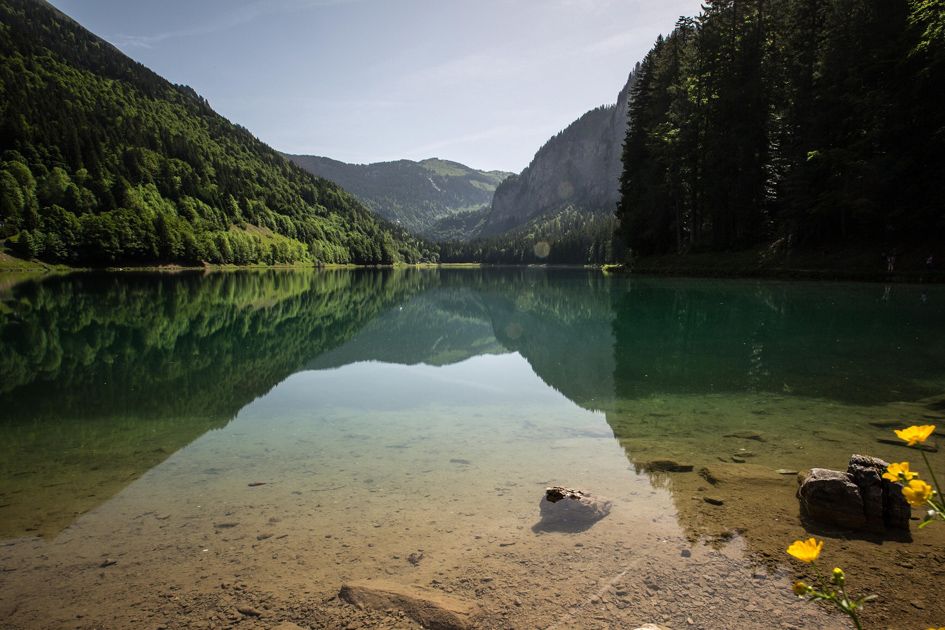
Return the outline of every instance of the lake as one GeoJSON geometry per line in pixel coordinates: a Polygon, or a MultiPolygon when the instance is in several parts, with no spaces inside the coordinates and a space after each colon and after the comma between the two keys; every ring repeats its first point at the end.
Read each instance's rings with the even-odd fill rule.
{"type": "MultiPolygon", "coordinates": [[[[815,466],[844,469],[852,452],[921,463],[891,435],[893,424],[945,424],[945,288],[912,285],[702,280],[607,276],[593,270],[501,269],[281,271],[79,274],[2,285],[0,299],[0,621],[8,628],[211,627],[270,628],[285,620],[312,627],[415,627],[402,612],[357,610],[334,597],[343,583],[369,578],[414,587],[475,606],[474,624],[484,627],[635,627],[649,621],[677,628],[845,627],[841,618],[793,597],[789,585],[804,572],[782,550],[806,533],[797,515],[795,472],[815,466]],[[611,514],[580,531],[542,526],[538,503],[549,484],[582,489],[613,501],[611,514]]],[[[867,614],[873,625],[945,623],[936,577],[945,567],[943,527],[932,526],[898,542],[828,534],[823,562],[846,568],[851,590],[882,594],[867,614]]],[[[929,454],[939,474],[945,473],[941,452],[929,454]]]]}

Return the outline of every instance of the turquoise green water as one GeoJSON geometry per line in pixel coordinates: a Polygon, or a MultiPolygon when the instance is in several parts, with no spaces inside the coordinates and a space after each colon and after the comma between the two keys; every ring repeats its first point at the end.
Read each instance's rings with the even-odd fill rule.
{"type": "MultiPolygon", "coordinates": [[[[335,409],[342,391],[366,409],[414,409],[429,405],[515,408],[528,402],[524,382],[536,375],[549,394],[559,393],[584,410],[603,412],[619,438],[670,429],[681,442],[701,427],[713,427],[706,439],[744,421],[721,417],[745,406],[760,421],[780,407],[813,405],[830,410],[845,405],[877,408],[899,401],[914,401],[945,394],[945,291],[938,287],[732,281],[605,278],[594,272],[522,270],[279,272],[162,275],[154,274],[82,275],[21,284],[3,294],[0,318],[0,533],[53,532],[208,431],[226,427],[241,411],[264,399],[276,418],[291,398],[280,385],[347,367],[326,392],[315,387],[301,392],[306,408],[335,409]],[[423,383],[401,383],[398,371],[377,366],[429,366],[423,383]],[[444,369],[478,357],[495,357],[467,364],[461,383],[444,369]],[[695,398],[703,401],[700,413],[685,412],[695,398]],[[502,388],[488,382],[500,370],[502,388]]],[[[699,450],[699,443],[667,450],[699,450]]],[[[822,423],[808,431],[831,429],[822,423]]]]}
{"type": "MultiPolygon", "coordinates": [[[[938,421],[945,406],[945,290],[937,287],[604,277],[598,272],[508,269],[78,275],[16,285],[0,294],[0,541],[41,537],[93,553],[105,539],[147,557],[157,549],[140,547],[141,519],[151,519],[163,551],[191,546],[207,552],[234,521],[253,527],[248,542],[286,526],[337,542],[346,535],[371,542],[371,549],[298,549],[295,557],[328,582],[365,573],[398,573],[410,546],[424,548],[427,557],[460,557],[484,540],[525,549],[532,539],[542,487],[553,482],[588,488],[617,500],[612,535],[626,539],[626,527],[636,527],[641,540],[678,541],[707,533],[678,487],[639,471],[650,460],[671,459],[696,466],[741,460],[769,470],[819,465],[842,467],[853,449],[895,459],[900,447],[882,442],[891,422],[938,421]],[[167,523],[202,523],[208,533],[194,539],[167,523]],[[738,441],[726,436],[742,431],[758,433],[764,440],[738,441]]],[[[295,579],[282,561],[258,568],[273,581],[295,579]]],[[[169,562],[181,572],[191,565],[179,558],[169,562]]]]}

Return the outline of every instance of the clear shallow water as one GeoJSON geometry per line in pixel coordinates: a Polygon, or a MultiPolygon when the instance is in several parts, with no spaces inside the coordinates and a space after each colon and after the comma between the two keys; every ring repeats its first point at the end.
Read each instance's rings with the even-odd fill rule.
{"type": "MultiPolygon", "coordinates": [[[[870,422],[936,420],[945,388],[945,292],[935,287],[608,278],[594,272],[523,270],[403,271],[81,275],[13,286],[0,301],[0,539],[9,541],[0,562],[9,587],[0,604],[33,612],[19,620],[25,628],[68,623],[42,614],[43,587],[61,598],[66,585],[101,603],[160,592],[169,580],[191,591],[214,588],[220,580],[252,577],[258,587],[332,593],[346,579],[386,575],[415,584],[436,579],[461,593],[471,574],[509,582],[503,593],[472,593],[501,625],[548,625],[565,612],[577,627],[596,619],[587,599],[644,566],[681,589],[694,574],[718,579],[754,570],[737,535],[724,548],[692,546],[694,540],[731,540],[743,514],[726,519],[704,512],[698,476],[647,475],[642,469],[649,460],[671,459],[698,467],[721,464],[755,472],[815,465],[843,467],[852,449],[895,458],[899,447],[877,442],[890,432],[870,422]],[[580,537],[535,533],[538,499],[549,482],[581,487],[614,499],[614,512],[580,537]],[[98,557],[115,557],[122,585],[95,578],[98,557]],[[533,596],[558,592],[559,611],[533,596]],[[763,441],[725,437],[743,431],[761,434],[763,441]],[[555,572],[567,569],[573,583],[563,588],[555,572]]],[[[788,576],[775,570],[748,602],[730,611],[732,623],[758,605],[803,625],[806,618],[785,595],[788,576]]],[[[664,585],[641,593],[631,608],[647,620],[687,623],[686,598],[664,585]]],[[[729,597],[709,581],[690,597],[715,605],[729,597]]],[[[609,619],[631,613],[617,605],[609,619]]]]}

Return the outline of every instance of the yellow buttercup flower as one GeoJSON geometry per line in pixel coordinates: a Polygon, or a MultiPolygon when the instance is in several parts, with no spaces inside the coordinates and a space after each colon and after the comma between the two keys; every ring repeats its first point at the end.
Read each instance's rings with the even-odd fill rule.
{"type": "Polygon", "coordinates": [[[823,541],[817,541],[813,538],[810,538],[806,541],[798,540],[792,543],[786,550],[788,554],[803,562],[810,563],[816,560],[820,553],[823,546],[823,541]]]}
{"type": "Polygon", "coordinates": [[[895,430],[895,434],[901,439],[907,442],[909,446],[913,446],[919,443],[924,443],[936,428],[935,425],[930,425],[914,426],[916,425],[900,430],[895,430]]]}
{"type": "Polygon", "coordinates": [[[810,588],[807,584],[802,581],[796,581],[793,585],[792,589],[795,594],[800,597],[805,595],[809,592],[810,588]]]}
{"type": "Polygon", "coordinates": [[[909,481],[918,476],[918,473],[911,471],[909,462],[902,462],[900,463],[893,463],[888,466],[885,473],[881,476],[884,478],[894,482],[903,481],[909,481]]]}
{"type": "Polygon", "coordinates": [[[925,504],[932,495],[933,491],[932,486],[918,479],[914,479],[909,482],[907,486],[903,487],[902,492],[908,503],[913,506],[921,506],[925,504]]]}

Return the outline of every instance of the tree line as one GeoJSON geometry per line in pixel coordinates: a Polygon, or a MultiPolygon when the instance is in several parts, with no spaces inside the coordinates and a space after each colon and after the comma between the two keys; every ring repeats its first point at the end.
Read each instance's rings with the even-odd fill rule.
{"type": "Polygon", "coordinates": [[[937,243],[945,233],[945,219],[940,190],[945,167],[945,2],[940,0],[708,0],[697,18],[680,18],[670,36],[660,37],[637,68],[630,104],[630,119],[624,146],[619,215],[621,235],[636,255],[739,250],[774,244],[792,248],[875,246],[884,250],[937,243]]]}
{"type": "Polygon", "coordinates": [[[615,233],[616,219],[610,214],[603,214],[570,205],[554,213],[539,216],[521,227],[497,236],[464,242],[459,241],[440,244],[440,261],[445,262],[477,262],[489,264],[601,264],[621,259],[624,255],[624,246],[615,233]]]}

